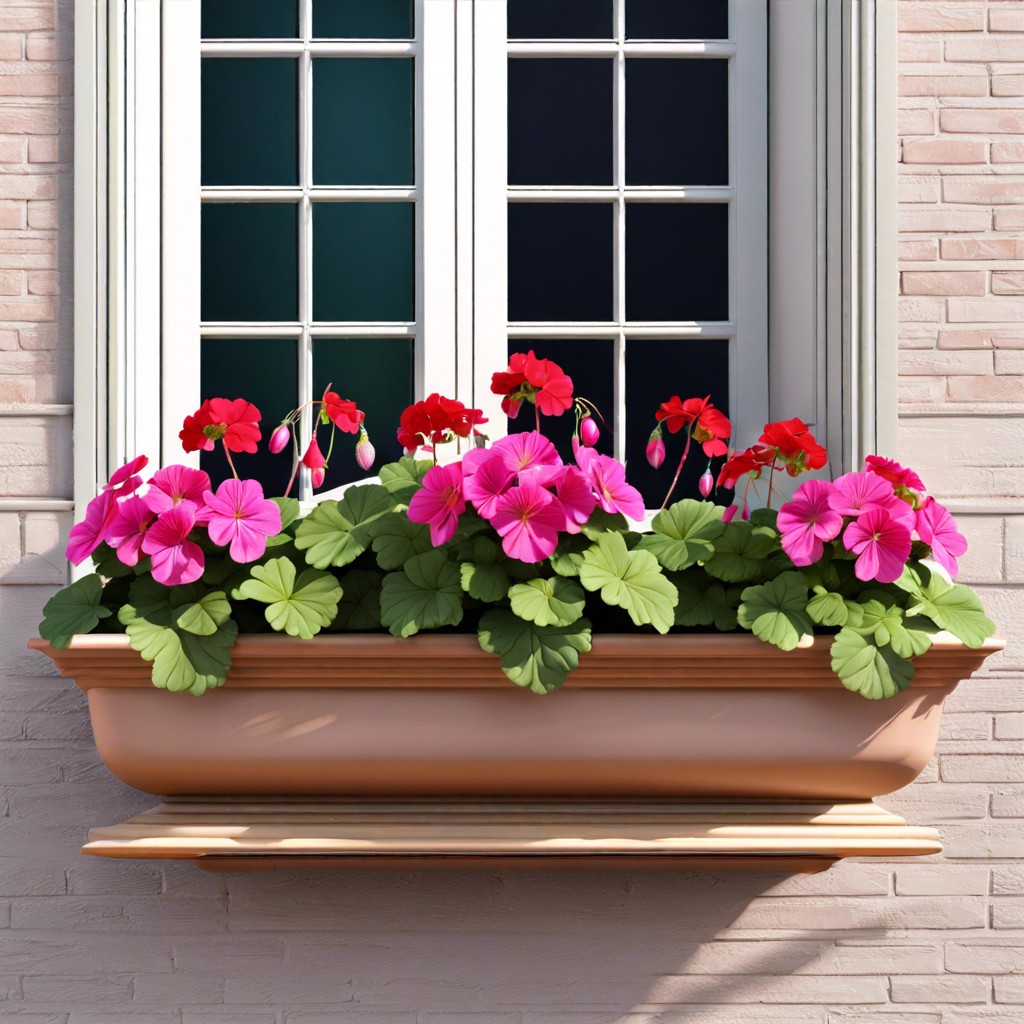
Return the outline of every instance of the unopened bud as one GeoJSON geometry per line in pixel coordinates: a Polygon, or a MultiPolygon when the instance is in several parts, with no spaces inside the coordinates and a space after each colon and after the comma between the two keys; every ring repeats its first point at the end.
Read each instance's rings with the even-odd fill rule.
{"type": "Polygon", "coordinates": [[[523,403],[523,398],[506,397],[502,404],[505,412],[509,419],[516,419],[523,403]]]}
{"type": "Polygon", "coordinates": [[[710,469],[706,469],[699,480],[698,487],[702,497],[707,498],[711,492],[714,484],[714,480],[710,469]]]}
{"type": "Polygon", "coordinates": [[[290,440],[290,429],[286,422],[282,422],[272,433],[268,443],[269,451],[274,454],[280,453],[286,447],[290,440]]]}
{"type": "Polygon", "coordinates": [[[375,460],[375,450],[366,433],[363,429],[355,448],[355,456],[357,463],[362,470],[367,471],[372,467],[375,460]]]}
{"type": "Polygon", "coordinates": [[[658,469],[664,462],[666,455],[665,445],[659,430],[656,429],[651,435],[646,447],[646,457],[648,462],[653,468],[658,469]]]}
{"type": "Polygon", "coordinates": [[[326,474],[326,467],[322,466],[311,470],[311,483],[313,489],[318,489],[323,485],[326,474]]]}
{"type": "Polygon", "coordinates": [[[306,450],[301,461],[303,465],[312,470],[320,469],[326,465],[326,460],[319,447],[315,433],[314,433],[306,450]]]}
{"type": "Polygon", "coordinates": [[[580,434],[583,444],[589,447],[595,447],[600,435],[600,431],[597,424],[592,416],[588,415],[581,420],[580,427],[580,434]]]}
{"type": "Polygon", "coordinates": [[[749,506],[746,500],[744,500],[741,513],[741,518],[745,521],[750,519],[750,511],[749,506]]]}
{"type": "Polygon", "coordinates": [[[732,504],[725,509],[722,518],[722,522],[726,524],[730,523],[738,510],[739,506],[735,504],[732,504]]]}

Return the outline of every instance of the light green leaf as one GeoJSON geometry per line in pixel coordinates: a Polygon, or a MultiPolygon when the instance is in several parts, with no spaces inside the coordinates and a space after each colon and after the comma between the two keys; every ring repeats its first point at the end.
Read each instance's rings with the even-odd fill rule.
{"type": "Polygon", "coordinates": [[[309,639],[334,620],[343,589],[333,575],[312,569],[306,570],[296,579],[295,565],[287,558],[275,558],[260,566],[254,566],[251,571],[252,578],[243,583],[238,589],[243,597],[267,604],[265,617],[274,630],[309,639]]]}
{"type": "Polygon", "coordinates": [[[874,640],[850,629],[844,628],[836,635],[831,648],[831,667],[846,687],[869,699],[880,699],[892,696],[908,687],[914,675],[914,665],[900,657],[888,646],[880,648],[874,640]]]}
{"type": "Polygon", "coordinates": [[[580,653],[587,653],[591,648],[590,622],[584,617],[567,626],[542,626],[523,620],[504,608],[487,612],[480,620],[478,638],[481,648],[486,652],[498,655],[505,675],[515,684],[539,694],[548,693],[562,685],[570,672],[578,667],[580,653]]]}
{"type": "Polygon", "coordinates": [[[57,648],[67,648],[73,635],[90,633],[101,620],[110,616],[113,612],[101,604],[103,593],[102,579],[97,575],[93,574],[84,577],[58,592],[46,602],[43,610],[44,618],[39,627],[39,635],[57,648]]]}
{"type": "Polygon", "coordinates": [[[430,460],[418,460],[404,455],[398,462],[382,466],[379,473],[381,483],[392,495],[397,502],[407,505],[414,494],[422,485],[423,479],[433,464],[430,460]]]}
{"type": "Polygon", "coordinates": [[[306,561],[318,569],[349,564],[364,551],[370,542],[369,525],[392,510],[396,500],[382,485],[368,484],[350,488],[339,502],[322,502],[304,519],[297,529],[295,541],[297,548],[306,551],[306,561]]]}
{"type": "Polygon", "coordinates": [[[819,625],[830,627],[846,625],[849,616],[849,612],[845,601],[841,594],[829,591],[822,586],[814,586],[814,595],[807,604],[807,612],[813,622],[819,625]]]}
{"type": "Polygon", "coordinates": [[[585,605],[585,595],[580,586],[573,581],[556,576],[550,579],[538,578],[514,585],[508,591],[513,613],[540,626],[567,626],[577,621],[582,615],[585,605]]]}
{"type": "Polygon", "coordinates": [[[785,650],[792,650],[797,646],[803,634],[813,634],[813,623],[806,611],[807,599],[807,587],[802,575],[798,572],[792,571],[781,574],[772,581],[743,589],[742,602],[738,610],[738,622],[744,628],[749,629],[762,640],[785,650]]]}
{"type": "Polygon", "coordinates": [[[670,578],[677,587],[679,598],[675,613],[675,624],[688,627],[714,625],[716,629],[726,632],[736,629],[737,623],[737,609],[740,602],[741,587],[726,588],[696,569],[693,573],[673,574],[670,578]]]}
{"type": "Polygon", "coordinates": [[[273,497],[269,499],[277,504],[281,512],[281,529],[283,533],[298,517],[300,510],[300,504],[295,498],[273,497]]]}
{"type": "Polygon", "coordinates": [[[338,606],[337,617],[331,625],[330,630],[365,631],[380,629],[381,625],[380,599],[383,576],[379,573],[361,570],[353,570],[343,575],[340,580],[343,594],[338,606]]]}
{"type": "Polygon", "coordinates": [[[680,571],[698,562],[704,562],[714,554],[715,548],[712,542],[723,534],[726,525],[722,522],[723,509],[711,503],[685,499],[656,514],[652,523],[652,533],[644,535],[639,544],[640,549],[652,552],[663,567],[673,571],[680,571]]]}
{"type": "Polygon", "coordinates": [[[995,631],[995,623],[985,616],[983,606],[979,597],[967,587],[959,584],[950,584],[937,573],[932,573],[929,582],[921,590],[917,598],[907,610],[907,615],[923,615],[928,617],[941,629],[949,631],[970,648],[980,647],[995,631]]]}
{"type": "Polygon", "coordinates": [[[479,537],[462,543],[470,560],[462,561],[459,565],[462,589],[475,599],[489,603],[501,602],[507,595],[510,581],[506,567],[507,561],[500,546],[487,538],[479,537]]]}
{"type": "Polygon", "coordinates": [[[678,600],[678,590],[662,573],[657,560],[651,552],[639,549],[628,550],[622,535],[615,533],[602,534],[584,554],[580,572],[580,581],[587,590],[600,592],[606,604],[621,607],[628,612],[636,625],[652,624],[659,633],[666,633],[674,623],[674,609],[678,600]]]}
{"type": "Polygon", "coordinates": [[[380,567],[386,570],[400,569],[408,559],[432,549],[429,525],[413,523],[405,511],[393,511],[372,522],[368,527],[369,535],[372,539],[372,547],[380,567]]]}
{"type": "MultiPolygon", "coordinates": [[[[212,591],[192,600],[190,594],[188,602],[176,608],[175,619],[176,625],[186,632],[199,636],[212,636],[231,617],[231,606],[223,591],[212,591]]],[[[174,594],[170,604],[176,605],[174,594]]]]}
{"type": "Polygon", "coordinates": [[[765,560],[777,545],[778,541],[774,531],[765,527],[756,527],[747,522],[729,522],[722,534],[714,542],[714,554],[703,563],[707,573],[723,581],[735,583],[761,578],[765,560]]]}
{"type": "Polygon", "coordinates": [[[410,558],[403,571],[390,573],[384,579],[381,597],[382,622],[394,636],[410,636],[422,629],[432,629],[447,625],[458,625],[462,618],[462,590],[459,568],[448,560],[443,551],[435,550],[410,558]]]}

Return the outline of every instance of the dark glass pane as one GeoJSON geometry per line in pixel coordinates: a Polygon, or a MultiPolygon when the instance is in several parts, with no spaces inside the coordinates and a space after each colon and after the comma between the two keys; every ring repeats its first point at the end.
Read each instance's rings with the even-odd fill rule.
{"type": "Polygon", "coordinates": [[[519,59],[508,61],[508,182],[514,185],[611,184],[613,179],[612,134],[613,90],[613,62],[609,60],[585,59],[519,59]]]}
{"type": "MultiPolygon", "coordinates": [[[[353,400],[366,415],[365,426],[376,452],[374,472],[383,464],[396,460],[403,454],[396,435],[400,414],[413,400],[413,338],[330,339],[318,338],[313,342],[313,393],[320,396],[329,383],[342,398],[353,400]]],[[[339,433],[335,436],[335,444],[324,487],[329,488],[367,476],[355,462],[354,449],[359,436],[339,433]]],[[[326,454],[330,431],[326,427],[320,431],[321,448],[326,454]]]]}
{"type": "Polygon", "coordinates": [[[414,34],[412,0],[313,0],[313,36],[320,38],[365,38],[398,39],[412,38],[414,34]]]}
{"type": "MultiPolygon", "coordinates": [[[[628,39],[723,39],[728,37],[728,0],[626,0],[626,35],[628,39]]],[[[741,0],[748,3],[753,0],[741,0]]]]}
{"type": "Polygon", "coordinates": [[[316,321],[410,321],[414,319],[414,206],[410,202],[389,203],[318,203],[313,208],[313,314],[316,321]]]}
{"type": "Polygon", "coordinates": [[[726,320],[729,316],[728,271],[728,206],[724,204],[662,204],[628,203],[626,226],[626,316],[632,321],[726,320]]]}
{"type": "MultiPolygon", "coordinates": [[[[260,409],[262,438],[256,454],[232,453],[240,477],[258,479],[268,497],[282,495],[287,484],[292,466],[292,446],[274,456],[266,448],[270,435],[286,414],[298,406],[297,342],[293,339],[248,338],[240,339],[207,338],[201,341],[201,393],[203,397],[246,398],[260,409]]],[[[213,451],[200,453],[200,465],[210,476],[215,486],[231,475],[221,445],[213,451]]]]}
{"type": "Polygon", "coordinates": [[[207,58],[202,61],[201,173],[203,185],[298,185],[297,61],[287,58],[207,58]]]}
{"type": "Polygon", "coordinates": [[[413,183],[413,61],[409,59],[359,58],[320,58],[313,61],[313,178],[317,185],[408,185],[413,183]]]}
{"type": "Polygon", "coordinates": [[[555,38],[606,39],[613,37],[612,0],[508,0],[507,9],[508,39],[555,38]]]}
{"type": "MultiPolygon", "coordinates": [[[[596,449],[604,454],[614,455],[614,341],[610,339],[536,339],[511,339],[508,344],[508,354],[533,350],[537,357],[551,359],[569,375],[573,382],[573,394],[595,403],[604,419],[594,416],[601,433],[596,449]]],[[[571,409],[558,417],[541,416],[541,431],[555,444],[565,462],[572,462],[571,440],[576,421],[575,412],[571,409]]],[[[535,406],[524,404],[517,418],[508,422],[508,432],[530,431],[536,428],[535,406]]]]}
{"type": "Polygon", "coordinates": [[[298,33],[298,0],[201,0],[201,35],[206,39],[229,38],[296,38],[298,33]]]}
{"type": "MultiPolygon", "coordinates": [[[[626,343],[627,480],[643,492],[647,508],[659,508],[669,487],[685,445],[684,433],[672,434],[665,430],[663,436],[667,451],[665,462],[659,470],[652,469],[645,458],[646,446],[651,431],[656,425],[654,414],[661,404],[677,394],[681,399],[710,396],[716,407],[728,414],[730,400],[728,390],[729,371],[728,340],[698,339],[646,340],[630,339],[626,343]]],[[[708,462],[699,446],[693,444],[672,499],[699,498],[697,483],[708,462]]],[[[732,492],[719,492],[715,500],[728,504],[732,492]]],[[[714,459],[711,471],[716,475],[725,459],[714,459]]]]}
{"type": "Polygon", "coordinates": [[[604,321],[612,319],[613,257],[612,233],[614,207],[610,204],[584,203],[510,203],[508,209],[508,315],[510,321],[604,321]]]}
{"type": "Polygon", "coordinates": [[[201,316],[204,321],[240,321],[249,320],[294,321],[298,314],[298,255],[296,206],[292,204],[235,204],[205,203],[202,208],[201,275],[201,316]]]}
{"type": "Polygon", "coordinates": [[[626,62],[626,180],[628,185],[723,185],[728,183],[728,64],[727,60],[683,59],[631,59],[626,62]]]}

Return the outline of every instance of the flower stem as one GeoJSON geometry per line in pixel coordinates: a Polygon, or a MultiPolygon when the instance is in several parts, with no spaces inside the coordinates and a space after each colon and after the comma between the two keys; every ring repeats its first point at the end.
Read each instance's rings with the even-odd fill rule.
{"type": "Polygon", "coordinates": [[[536,429],[537,433],[541,433],[541,429],[540,416],[539,406],[535,404],[535,419],[536,429]]]}
{"type": "Polygon", "coordinates": [[[284,492],[283,497],[287,498],[296,479],[300,462],[298,447],[298,440],[296,432],[292,431],[293,455],[293,468],[286,488],[284,492]]]}
{"type": "Polygon", "coordinates": [[[239,477],[234,465],[231,455],[226,443],[224,443],[224,452],[230,469],[235,480],[240,478],[239,477]]]}
{"type": "Polygon", "coordinates": [[[665,509],[678,481],[685,461],[688,455],[692,439],[692,431],[688,431],[686,443],[670,487],[660,507],[659,511],[665,509]]]}
{"type": "Polygon", "coordinates": [[[773,459],[770,470],[769,479],[769,483],[766,507],[771,510],[771,505],[773,488],[774,476],[776,468],[776,460],[773,459]]]}

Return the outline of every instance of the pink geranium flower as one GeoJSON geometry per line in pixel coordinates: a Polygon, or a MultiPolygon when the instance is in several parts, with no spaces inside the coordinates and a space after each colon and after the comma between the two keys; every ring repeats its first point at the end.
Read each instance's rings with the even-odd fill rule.
{"type": "Polygon", "coordinates": [[[882,478],[867,472],[851,472],[839,477],[834,483],[828,500],[831,508],[841,515],[855,517],[872,508],[890,508],[896,501],[891,484],[882,478]]]}
{"type": "Polygon", "coordinates": [[[103,490],[112,490],[117,498],[123,497],[134,493],[142,483],[142,477],[136,474],[148,464],[148,456],[140,455],[133,460],[118,468],[113,474],[103,490]]]}
{"type": "Polygon", "coordinates": [[[147,529],[156,517],[141,497],[133,496],[120,504],[117,515],[108,533],[108,541],[117,551],[118,559],[127,566],[135,566],[141,558],[141,544],[147,529]]]}
{"type": "Polygon", "coordinates": [[[425,475],[422,488],[413,495],[408,511],[409,520],[416,523],[429,523],[432,544],[436,547],[450,540],[457,528],[459,515],[465,510],[466,500],[463,491],[463,474],[461,465],[457,463],[449,466],[434,466],[425,475]]]}
{"type": "Polygon", "coordinates": [[[472,474],[463,475],[463,494],[475,507],[481,516],[489,520],[493,515],[499,499],[513,483],[515,475],[506,465],[502,453],[475,449],[484,453],[485,457],[469,460],[469,452],[463,461],[464,466],[468,459],[473,467],[472,474]]]}
{"type": "Polygon", "coordinates": [[[552,442],[536,431],[508,435],[494,443],[491,450],[501,454],[507,468],[512,472],[517,474],[541,466],[561,466],[561,460],[552,442]]]}
{"type": "Polygon", "coordinates": [[[182,465],[175,464],[157,471],[149,482],[149,487],[143,498],[148,508],[158,515],[185,501],[192,502],[197,508],[203,505],[203,493],[211,488],[210,476],[203,471],[182,465]]]}
{"type": "Polygon", "coordinates": [[[230,545],[229,553],[234,562],[247,563],[261,557],[265,552],[267,538],[280,533],[282,520],[279,506],[272,501],[265,499],[262,488],[257,481],[229,479],[222,482],[215,494],[209,491],[204,492],[206,507],[204,516],[211,541],[221,546],[230,545]]]}
{"type": "Polygon", "coordinates": [[[621,463],[609,456],[599,454],[590,448],[580,447],[575,456],[580,468],[586,476],[595,495],[597,502],[604,511],[611,513],[621,512],[632,519],[639,521],[643,519],[645,512],[644,501],[639,491],[625,481],[625,470],[621,463]]]}
{"type": "Polygon", "coordinates": [[[566,521],[564,529],[570,533],[579,533],[581,525],[588,521],[596,506],[597,501],[586,475],[576,467],[568,466],[563,469],[562,474],[556,485],[556,496],[565,513],[566,521]]]}
{"type": "Polygon", "coordinates": [[[837,537],[843,525],[843,516],[832,508],[831,500],[834,496],[833,485],[821,480],[808,480],[797,489],[792,500],[783,504],[779,511],[777,525],[782,535],[782,547],[795,565],[804,566],[812,564],[822,556],[825,542],[837,537]]]}
{"type": "Polygon", "coordinates": [[[107,539],[108,532],[117,514],[118,508],[115,493],[111,490],[106,490],[88,503],[84,520],[71,528],[65,555],[73,565],[77,565],[90,555],[103,542],[107,539]]]}
{"type": "Polygon", "coordinates": [[[558,542],[558,532],[565,526],[566,514],[552,494],[528,476],[516,487],[509,490],[499,501],[491,523],[501,537],[504,551],[511,557],[527,563],[539,562],[553,554],[558,542]]]}
{"type": "Polygon", "coordinates": [[[161,514],[155,523],[149,527],[142,540],[142,551],[152,557],[152,575],[158,582],[171,586],[195,582],[203,574],[204,558],[201,548],[187,537],[196,524],[196,505],[190,501],[181,501],[161,514]]]}
{"type": "Polygon", "coordinates": [[[885,509],[874,508],[865,512],[847,527],[843,536],[845,547],[858,555],[855,565],[855,573],[858,579],[865,581],[874,579],[882,583],[891,583],[900,577],[911,552],[911,533],[907,526],[885,509]]]}
{"type": "Polygon", "coordinates": [[[957,576],[958,568],[957,557],[963,556],[967,549],[967,541],[957,529],[953,518],[946,508],[941,505],[932,498],[928,498],[923,507],[916,512],[916,527],[919,538],[930,546],[933,559],[937,562],[953,577],[957,576]]]}

